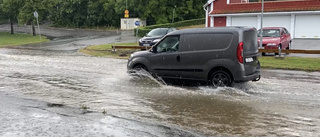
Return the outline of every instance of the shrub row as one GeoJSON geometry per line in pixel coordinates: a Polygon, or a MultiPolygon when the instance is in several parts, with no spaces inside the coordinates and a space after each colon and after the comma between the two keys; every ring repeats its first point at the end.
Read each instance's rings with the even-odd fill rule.
{"type": "MultiPolygon", "coordinates": [[[[201,18],[199,19],[188,20],[172,23],[160,24],[147,26],[145,27],[139,27],[138,33],[139,37],[143,37],[144,36],[150,31],[155,28],[166,28],[177,27],[175,28],[180,27],[189,26],[203,24],[205,23],[205,18],[201,18]]],[[[135,36],[136,34],[136,28],[135,30],[135,36]]]]}

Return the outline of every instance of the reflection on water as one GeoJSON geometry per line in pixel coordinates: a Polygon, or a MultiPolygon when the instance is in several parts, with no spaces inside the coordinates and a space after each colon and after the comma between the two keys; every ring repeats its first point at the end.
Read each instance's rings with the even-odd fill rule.
{"type": "MultiPolygon", "coordinates": [[[[250,83],[236,84],[234,88],[227,87],[214,89],[206,86],[184,87],[180,85],[172,86],[163,86],[152,89],[145,90],[141,89],[134,93],[152,102],[148,104],[162,116],[157,120],[161,122],[175,124],[190,130],[195,130],[206,135],[219,135],[232,136],[236,135],[249,136],[266,136],[270,135],[279,136],[319,136],[320,119],[319,115],[312,115],[320,111],[319,106],[316,107],[310,104],[306,106],[296,101],[286,101],[287,94],[283,95],[283,92],[288,90],[282,89],[276,85],[272,85],[278,87],[276,88],[269,88],[271,85],[265,83],[273,82],[277,83],[281,82],[285,84],[282,80],[275,81],[275,79],[267,79],[257,83],[248,82],[250,83]],[[278,98],[273,95],[276,91],[278,98]]],[[[291,90],[291,96],[302,89],[301,85],[298,89],[291,90]]],[[[139,83],[135,83],[135,87],[140,88],[139,83]]],[[[140,79],[140,82],[147,82],[143,79],[140,79]]],[[[319,105],[319,99],[315,101],[319,105]]],[[[316,93],[311,96],[317,96],[316,93]]],[[[312,103],[309,99],[308,103],[312,103]]],[[[309,96],[311,94],[305,93],[309,96]]],[[[319,86],[313,88],[319,88],[319,86]]]]}

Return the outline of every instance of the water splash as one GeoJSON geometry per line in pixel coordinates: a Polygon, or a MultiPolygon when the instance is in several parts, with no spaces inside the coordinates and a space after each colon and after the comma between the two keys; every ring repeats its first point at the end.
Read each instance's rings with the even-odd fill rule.
{"type": "Polygon", "coordinates": [[[137,82],[135,83],[145,85],[150,85],[158,87],[167,86],[166,82],[160,77],[159,77],[155,75],[150,74],[148,71],[141,69],[143,70],[129,70],[131,78],[129,79],[132,80],[133,82],[137,82]]]}

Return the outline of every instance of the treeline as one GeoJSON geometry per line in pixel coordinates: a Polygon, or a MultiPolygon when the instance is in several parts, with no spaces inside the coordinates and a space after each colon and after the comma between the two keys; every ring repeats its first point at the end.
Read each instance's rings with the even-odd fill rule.
{"type": "Polygon", "coordinates": [[[37,11],[39,15],[39,19],[40,23],[49,22],[51,25],[61,27],[85,27],[108,26],[119,27],[120,23],[120,18],[124,18],[124,13],[127,4],[127,8],[130,12],[130,17],[137,17],[147,21],[147,24],[151,25],[153,24],[170,23],[173,18],[173,11],[175,11],[174,17],[174,21],[179,21],[199,18],[203,18],[205,14],[202,6],[208,1],[206,0],[0,0],[0,22],[10,22],[22,24],[30,24],[36,20],[33,15],[33,11],[37,11]]]}

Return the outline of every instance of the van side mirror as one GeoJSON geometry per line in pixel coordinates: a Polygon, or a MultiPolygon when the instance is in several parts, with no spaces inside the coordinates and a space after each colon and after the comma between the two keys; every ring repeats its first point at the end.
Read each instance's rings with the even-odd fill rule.
{"type": "Polygon", "coordinates": [[[151,50],[150,51],[154,53],[156,53],[156,46],[152,46],[151,50]]]}

